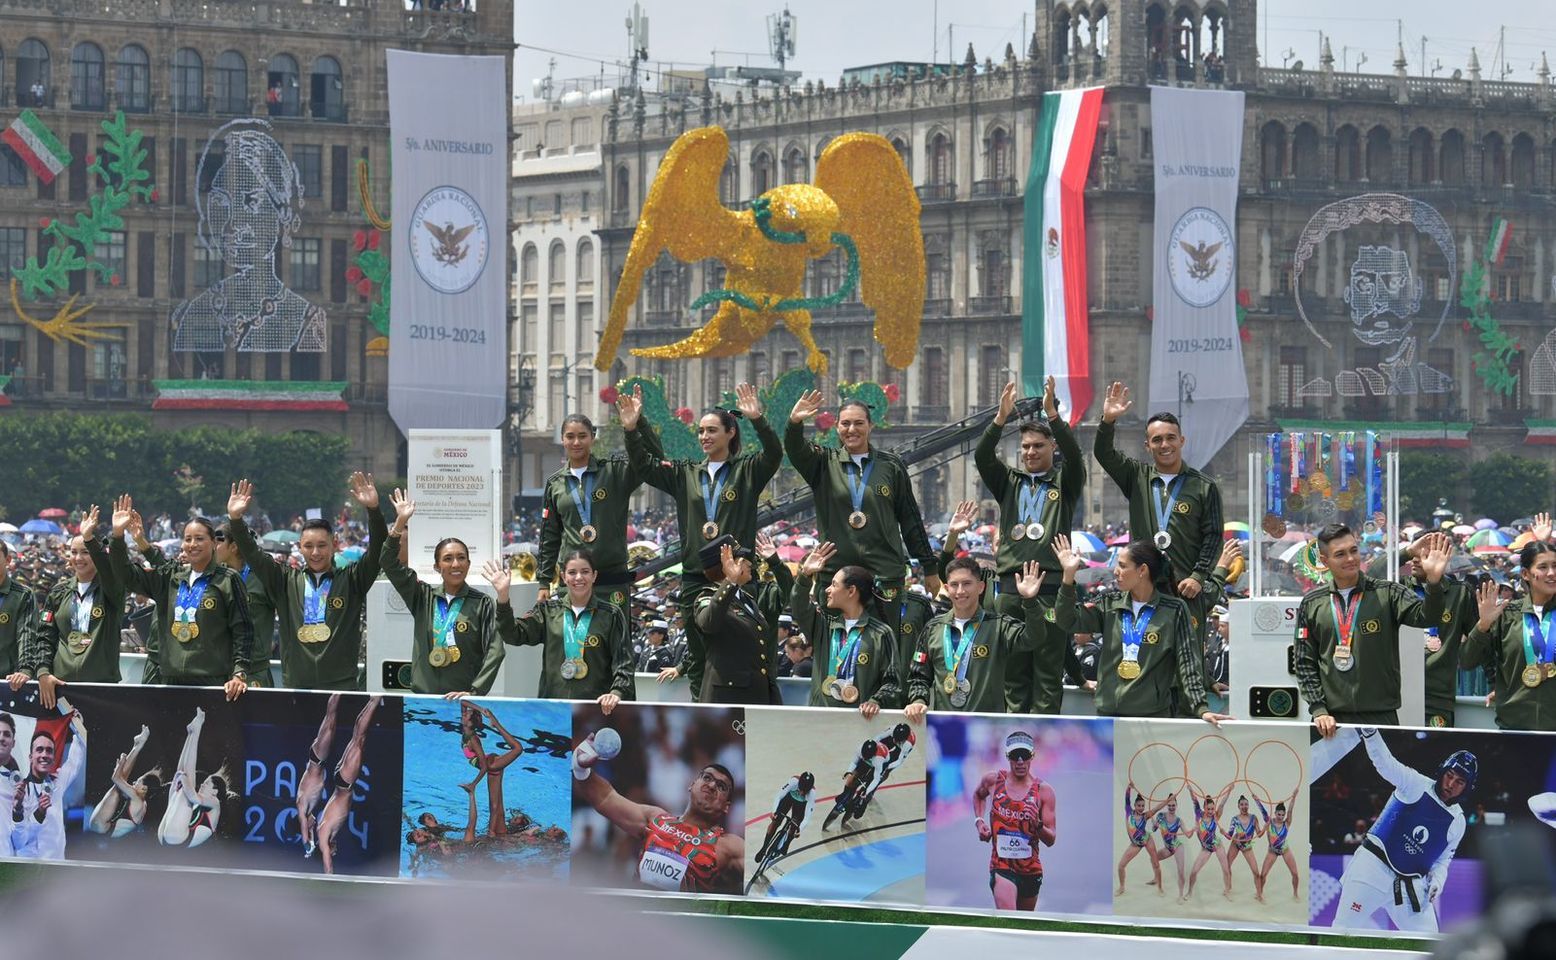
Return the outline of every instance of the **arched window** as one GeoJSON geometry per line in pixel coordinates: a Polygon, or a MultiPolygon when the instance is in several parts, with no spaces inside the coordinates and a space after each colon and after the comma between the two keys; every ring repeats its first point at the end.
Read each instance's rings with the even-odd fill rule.
{"type": "Polygon", "coordinates": [[[617,165],[614,176],[614,186],[612,196],[612,210],[618,212],[627,212],[630,208],[630,173],[626,164],[617,165]]]}
{"type": "Polygon", "coordinates": [[[1194,11],[1186,5],[1180,5],[1174,12],[1172,18],[1172,34],[1171,53],[1176,65],[1176,79],[1183,81],[1192,81],[1194,77],[1194,64],[1199,60],[1199,46],[1200,40],[1194,11]]]}
{"type": "Polygon", "coordinates": [[[149,73],[149,58],[147,52],[139,45],[129,44],[119,50],[116,66],[116,90],[119,107],[128,112],[147,112],[150,108],[149,73]]]}
{"type": "Polygon", "coordinates": [[[314,60],[310,72],[310,112],[313,118],[341,122],[346,119],[343,91],[343,78],[339,62],[330,56],[320,56],[314,60]]]}
{"type": "Polygon", "coordinates": [[[80,42],[72,49],[71,74],[71,106],[76,109],[101,110],[106,106],[106,95],[104,69],[105,63],[103,51],[94,42],[80,42]]]}
{"type": "Polygon", "coordinates": [[[1367,135],[1365,159],[1366,180],[1376,184],[1389,184],[1393,180],[1391,135],[1387,129],[1380,125],[1372,128],[1367,135]]]}
{"type": "Polygon", "coordinates": [[[752,169],[752,197],[758,197],[765,193],[773,187],[773,163],[771,155],[765,150],[760,150],[753,154],[751,163],[752,169]]]}
{"type": "Polygon", "coordinates": [[[1163,6],[1153,3],[1146,9],[1146,49],[1150,81],[1164,81],[1168,78],[1167,65],[1172,56],[1170,33],[1167,12],[1163,6]]]}
{"type": "Polygon", "coordinates": [[[934,185],[952,185],[954,181],[954,157],[951,138],[945,132],[937,132],[929,142],[928,151],[929,174],[928,183],[934,185]]]}
{"type": "Polygon", "coordinates": [[[538,281],[538,250],[532,242],[524,246],[520,259],[520,280],[522,292],[534,295],[538,281]]]}
{"type": "Polygon", "coordinates": [[[564,287],[566,280],[566,246],[559,240],[552,243],[548,251],[548,286],[554,289],[564,287]]]}
{"type": "Polygon", "coordinates": [[[1203,78],[1207,83],[1225,83],[1225,70],[1224,53],[1228,48],[1228,14],[1223,6],[1206,6],[1200,21],[1200,30],[1197,40],[1196,60],[1205,68],[1203,78]]]}
{"type": "Polygon", "coordinates": [[[724,167],[721,173],[719,190],[721,202],[728,206],[734,204],[738,198],[738,161],[732,153],[727,159],[724,167]]]}
{"type": "Polygon", "coordinates": [[[1319,137],[1317,130],[1311,123],[1301,123],[1293,130],[1292,159],[1292,176],[1300,180],[1317,180],[1322,176],[1319,137]]]}
{"type": "Polygon", "coordinates": [[[1335,140],[1334,177],[1337,182],[1350,183],[1358,181],[1362,174],[1362,159],[1360,137],[1355,127],[1346,124],[1337,130],[1335,140]]]}
{"type": "Polygon", "coordinates": [[[1052,38],[1052,59],[1054,64],[1060,68],[1058,75],[1060,79],[1066,79],[1068,75],[1067,69],[1070,60],[1073,23],[1070,11],[1062,5],[1054,14],[1052,38]]]}
{"type": "Polygon", "coordinates": [[[907,140],[902,135],[893,135],[890,139],[891,144],[901,160],[911,179],[912,173],[912,165],[911,160],[912,152],[907,140]]]}
{"type": "Polygon", "coordinates": [[[1507,170],[1505,144],[1500,134],[1492,132],[1484,136],[1482,154],[1482,185],[1486,187],[1500,187],[1507,183],[1507,170]]]}
{"type": "Polygon", "coordinates": [[[809,182],[808,162],[805,150],[797,144],[789,147],[784,156],[784,182],[792,184],[809,182]]]}
{"type": "Polygon", "coordinates": [[[1511,143],[1510,182],[1516,188],[1528,188],[1533,186],[1535,181],[1535,153],[1534,142],[1528,134],[1520,133],[1515,135],[1511,143]]]}
{"type": "Polygon", "coordinates": [[[52,102],[52,92],[50,80],[50,54],[47,46],[39,39],[29,38],[21,43],[17,52],[15,78],[16,102],[18,106],[44,106],[52,102]]]}
{"type": "Polygon", "coordinates": [[[1273,120],[1268,122],[1262,127],[1260,135],[1260,158],[1261,178],[1266,181],[1279,180],[1286,177],[1286,132],[1283,124],[1273,120]]]}
{"type": "Polygon", "coordinates": [[[1004,127],[995,127],[990,133],[986,143],[986,151],[984,160],[985,178],[992,181],[1002,181],[1010,176],[1011,165],[1011,143],[1009,134],[1004,127]]]}
{"type": "Polygon", "coordinates": [[[191,48],[181,48],[174,54],[172,70],[171,99],[172,109],[176,112],[204,112],[203,92],[203,61],[198,52],[191,48]]]}
{"type": "Polygon", "coordinates": [[[229,50],[221,53],[215,65],[214,78],[215,111],[220,114],[235,115],[249,113],[246,60],[239,51],[229,50]]]}
{"type": "Polygon", "coordinates": [[[1466,183],[1466,141],[1459,131],[1452,129],[1443,134],[1440,147],[1438,168],[1440,181],[1448,185],[1460,185],[1466,183]]]}
{"type": "Polygon", "coordinates": [[[577,249],[575,275],[576,286],[581,289],[592,287],[594,279],[594,257],[592,241],[586,240],[581,240],[577,249]]]}
{"type": "Polygon", "coordinates": [[[1408,173],[1408,181],[1411,186],[1428,185],[1434,181],[1436,170],[1435,153],[1432,134],[1424,128],[1418,128],[1411,133],[1409,140],[1408,173]]]}
{"type": "Polygon", "coordinates": [[[266,101],[268,115],[279,117],[300,117],[301,113],[299,74],[296,60],[288,54],[280,53],[272,56],[267,66],[266,77],[266,101]]]}
{"type": "Polygon", "coordinates": [[[1091,12],[1090,25],[1091,52],[1095,61],[1101,61],[1107,57],[1110,40],[1110,26],[1109,13],[1105,5],[1098,4],[1091,12]]]}

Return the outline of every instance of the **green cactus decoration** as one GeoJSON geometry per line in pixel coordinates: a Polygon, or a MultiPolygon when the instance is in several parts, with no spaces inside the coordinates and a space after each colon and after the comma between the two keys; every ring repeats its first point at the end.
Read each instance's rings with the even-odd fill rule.
{"type": "Polygon", "coordinates": [[[383,244],[384,235],[382,231],[359,231],[353,234],[353,257],[344,277],[360,295],[372,298],[367,315],[368,322],[382,335],[389,336],[390,329],[390,260],[380,249],[383,244]]]}
{"type": "Polygon", "coordinates": [[[1489,275],[1490,251],[1485,259],[1472,259],[1462,278],[1460,304],[1470,312],[1464,328],[1477,334],[1482,348],[1472,355],[1473,369],[1490,391],[1506,396],[1512,396],[1517,389],[1518,377],[1511,369],[1510,362],[1520,349],[1519,343],[1504,331],[1500,324],[1492,317],[1489,275]]]}

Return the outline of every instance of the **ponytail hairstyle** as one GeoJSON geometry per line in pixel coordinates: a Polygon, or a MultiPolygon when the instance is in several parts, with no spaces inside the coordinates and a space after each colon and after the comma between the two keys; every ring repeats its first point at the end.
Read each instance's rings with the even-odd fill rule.
{"type": "Polygon", "coordinates": [[[731,460],[739,454],[741,439],[738,420],[744,415],[737,409],[729,409],[718,407],[714,407],[705,411],[703,416],[713,415],[718,417],[723,428],[732,434],[729,447],[729,456],[731,460]]]}
{"type": "Polygon", "coordinates": [[[597,429],[590,418],[581,413],[572,413],[565,416],[561,424],[561,428],[564,433],[568,424],[575,423],[582,425],[586,429],[587,429],[592,437],[597,437],[598,433],[597,429]]]}
{"type": "Polygon", "coordinates": [[[203,516],[195,516],[186,521],[184,525],[185,528],[191,524],[198,524],[206,528],[209,537],[214,541],[219,540],[217,526],[209,519],[203,516]]]}
{"type": "Polygon", "coordinates": [[[567,552],[561,559],[559,567],[564,570],[568,564],[575,559],[582,560],[590,565],[591,569],[598,571],[598,567],[593,554],[589,549],[581,547],[567,552]]]}
{"type": "Polygon", "coordinates": [[[1140,539],[1131,542],[1124,548],[1124,552],[1134,564],[1147,567],[1152,582],[1158,581],[1165,566],[1165,556],[1151,541],[1140,539]]]}
{"type": "Polygon", "coordinates": [[[884,619],[881,607],[881,599],[877,593],[874,575],[865,567],[857,565],[849,565],[841,568],[844,586],[853,588],[858,591],[864,612],[879,619],[884,619]]]}
{"type": "Polygon", "coordinates": [[[456,543],[465,549],[468,557],[469,555],[469,547],[462,540],[456,537],[447,537],[437,542],[434,549],[434,564],[436,565],[439,561],[442,550],[448,545],[452,543],[456,543]]]}
{"type": "Polygon", "coordinates": [[[839,416],[845,410],[851,407],[856,407],[864,411],[867,423],[873,426],[873,406],[861,399],[856,397],[852,397],[842,401],[838,408],[839,416]]]}

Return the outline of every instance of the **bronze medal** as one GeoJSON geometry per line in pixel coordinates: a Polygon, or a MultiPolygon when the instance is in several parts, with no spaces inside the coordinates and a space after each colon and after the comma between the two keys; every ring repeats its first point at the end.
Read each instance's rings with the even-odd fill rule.
{"type": "Polygon", "coordinates": [[[701,528],[701,533],[704,540],[709,541],[716,539],[719,534],[719,528],[717,523],[711,520],[704,523],[701,528]]]}
{"type": "Polygon", "coordinates": [[[1141,674],[1141,668],[1138,661],[1130,660],[1125,660],[1120,663],[1117,671],[1120,678],[1127,681],[1137,679],[1141,674]]]}
{"type": "Polygon", "coordinates": [[[1425,640],[1426,650],[1431,653],[1435,653],[1441,650],[1443,644],[1439,636],[1429,636],[1425,640]]]}
{"type": "Polygon", "coordinates": [[[1556,663],[1545,663],[1545,677],[1548,679],[1556,679],[1556,663]]]}
{"type": "Polygon", "coordinates": [[[86,650],[91,644],[91,634],[81,631],[72,631],[68,636],[67,641],[71,649],[75,652],[79,653],[86,650]]]}
{"type": "Polygon", "coordinates": [[[1272,539],[1279,539],[1284,536],[1287,531],[1285,521],[1272,511],[1265,514],[1260,528],[1272,539]]]}
{"type": "Polygon", "coordinates": [[[1018,542],[1024,539],[1026,535],[1026,529],[1023,524],[1017,523],[1010,529],[1008,537],[1012,542],[1018,542]]]}
{"type": "Polygon", "coordinates": [[[848,525],[854,529],[862,529],[868,524],[868,517],[863,511],[855,510],[850,513],[847,519],[848,525]]]}
{"type": "Polygon", "coordinates": [[[1542,682],[1544,678],[1544,672],[1539,664],[1530,664],[1522,671],[1522,681],[1525,686],[1529,688],[1534,688],[1539,686],[1542,682]]]}
{"type": "Polygon", "coordinates": [[[584,524],[580,530],[580,540],[585,543],[594,543],[598,536],[598,532],[595,526],[591,524],[584,524]]]}
{"type": "Polygon", "coordinates": [[[429,652],[428,657],[428,661],[431,666],[435,668],[442,668],[448,665],[449,661],[448,649],[441,646],[434,646],[429,652]]]}
{"type": "Polygon", "coordinates": [[[850,682],[842,685],[840,698],[844,703],[852,704],[858,701],[860,694],[859,688],[854,684],[850,682]]]}

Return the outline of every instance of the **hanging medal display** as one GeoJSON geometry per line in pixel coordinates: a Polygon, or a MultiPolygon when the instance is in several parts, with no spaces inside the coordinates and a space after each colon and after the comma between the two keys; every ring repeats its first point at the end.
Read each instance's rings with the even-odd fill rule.
{"type": "Polygon", "coordinates": [[[1337,630],[1337,644],[1332,655],[1332,661],[1335,668],[1343,672],[1352,670],[1355,665],[1355,660],[1352,648],[1352,637],[1355,618],[1361,602],[1361,589],[1358,587],[1352,592],[1348,601],[1343,603],[1337,595],[1331,595],[1332,608],[1337,630]]]}
{"type": "Polygon", "coordinates": [[[67,644],[72,651],[78,653],[84,652],[91,644],[90,625],[94,615],[101,617],[101,608],[94,608],[89,601],[91,594],[90,589],[86,595],[76,594],[76,604],[72,614],[72,628],[67,637],[67,644]]]}
{"type": "Polygon", "coordinates": [[[952,623],[946,623],[943,628],[942,644],[946,675],[942,688],[949,698],[952,708],[959,709],[966,707],[970,700],[971,685],[966,676],[971,660],[967,655],[971,651],[977,630],[983,620],[984,614],[981,608],[978,617],[964,626],[956,643],[952,639],[952,623]]]}
{"type": "Polygon", "coordinates": [[[1042,539],[1046,531],[1041,521],[1041,512],[1044,505],[1049,499],[1050,483],[1043,481],[1039,481],[1034,477],[1028,477],[1019,484],[1018,491],[1018,504],[1019,522],[1012,528],[1011,537],[1015,540],[1027,539],[1035,542],[1042,539]]]}
{"type": "Polygon", "coordinates": [[[1548,676],[1556,675],[1556,665],[1552,662],[1556,656],[1556,613],[1554,609],[1537,618],[1531,611],[1524,614],[1523,645],[1526,666],[1522,672],[1522,681],[1526,687],[1533,688],[1539,686],[1548,676]]]}
{"type": "Polygon", "coordinates": [[[873,458],[866,458],[862,466],[857,462],[851,460],[844,465],[845,480],[848,485],[852,510],[847,519],[848,525],[855,530],[866,528],[869,519],[862,509],[864,494],[868,490],[870,477],[875,464],[873,458]]]}
{"type": "Polygon", "coordinates": [[[456,625],[464,597],[458,597],[451,602],[445,597],[437,597],[435,603],[432,626],[433,630],[432,647],[428,655],[428,663],[435,668],[442,668],[459,661],[460,652],[455,640],[456,625]]]}
{"type": "Polygon", "coordinates": [[[187,643],[199,637],[199,627],[196,621],[197,613],[210,582],[210,574],[205,574],[196,578],[192,584],[186,580],[179,583],[175,600],[174,614],[170,630],[174,639],[182,643],[187,643]]]}
{"type": "Polygon", "coordinates": [[[859,694],[855,679],[859,648],[862,640],[862,627],[854,626],[845,639],[842,628],[833,628],[831,642],[832,652],[830,673],[824,684],[824,691],[834,699],[850,704],[858,700],[859,694]]]}
{"type": "Polygon", "coordinates": [[[1158,549],[1164,552],[1169,549],[1173,541],[1168,528],[1184,478],[1180,473],[1169,485],[1163,481],[1162,497],[1157,497],[1153,479],[1151,495],[1152,506],[1156,517],[1158,530],[1152,541],[1158,549]]]}
{"type": "Polygon", "coordinates": [[[580,615],[569,609],[563,611],[564,659],[560,667],[560,673],[563,679],[568,681],[585,679],[589,669],[583,659],[583,652],[592,617],[592,610],[585,610],[580,615]]]}
{"type": "Polygon", "coordinates": [[[718,503],[728,475],[729,468],[727,463],[719,466],[716,471],[717,479],[711,478],[706,470],[699,473],[699,481],[706,520],[700,529],[704,540],[709,541],[718,538],[720,529],[716,521],[718,503]]]}
{"type": "Polygon", "coordinates": [[[585,543],[594,543],[598,537],[598,530],[592,523],[592,509],[594,504],[597,475],[594,470],[585,470],[581,479],[570,473],[567,478],[567,486],[577,508],[582,525],[580,529],[580,540],[585,543]]]}
{"type": "Polygon", "coordinates": [[[1121,645],[1122,649],[1122,659],[1116,671],[1121,680],[1132,681],[1140,677],[1142,670],[1139,660],[1140,648],[1149,622],[1154,609],[1148,605],[1142,607],[1138,616],[1131,610],[1121,611],[1122,625],[1121,645]]]}
{"type": "Polygon", "coordinates": [[[296,632],[299,642],[310,644],[324,642],[330,638],[330,630],[325,621],[325,605],[332,583],[332,576],[323,576],[316,584],[311,574],[305,574],[305,587],[303,607],[303,621],[296,632]]]}

